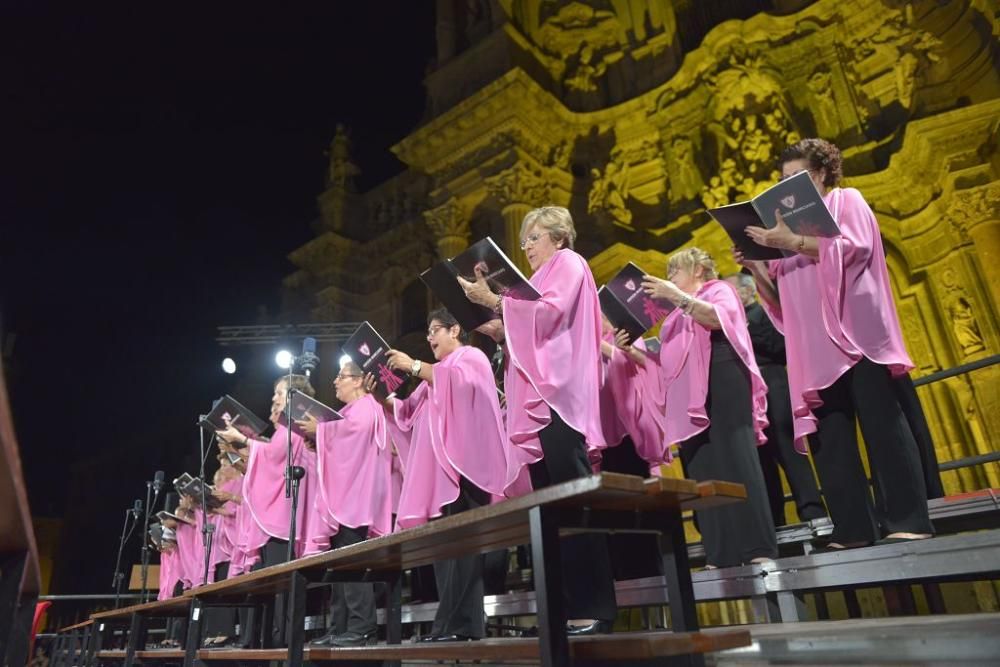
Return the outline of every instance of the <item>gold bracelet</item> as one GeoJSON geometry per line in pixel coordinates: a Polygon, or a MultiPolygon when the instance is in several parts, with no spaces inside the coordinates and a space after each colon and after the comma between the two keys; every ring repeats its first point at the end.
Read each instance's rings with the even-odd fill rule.
{"type": "Polygon", "coordinates": [[[799,236],[799,241],[798,243],[796,252],[797,252],[801,253],[804,248],[805,240],[804,234],[799,236]]]}

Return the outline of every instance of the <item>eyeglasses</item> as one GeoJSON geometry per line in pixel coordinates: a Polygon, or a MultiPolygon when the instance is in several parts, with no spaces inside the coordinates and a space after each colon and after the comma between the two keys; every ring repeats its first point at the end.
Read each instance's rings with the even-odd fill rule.
{"type": "Polygon", "coordinates": [[[439,329],[445,328],[449,328],[448,326],[441,324],[433,325],[428,328],[427,332],[426,337],[429,338],[433,337],[439,329]]]}
{"type": "Polygon", "coordinates": [[[539,241],[542,237],[542,234],[538,233],[528,235],[525,239],[520,240],[520,247],[523,251],[528,245],[533,245],[539,241]]]}
{"type": "Polygon", "coordinates": [[[362,375],[358,374],[343,373],[339,373],[335,379],[340,380],[348,378],[353,378],[362,377],[362,375]]]}

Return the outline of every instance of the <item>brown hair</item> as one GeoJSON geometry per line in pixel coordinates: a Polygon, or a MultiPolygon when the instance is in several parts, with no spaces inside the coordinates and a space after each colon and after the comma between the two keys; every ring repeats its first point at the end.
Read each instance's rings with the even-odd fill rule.
{"type": "Polygon", "coordinates": [[[526,232],[533,226],[539,227],[542,231],[547,232],[551,240],[558,246],[561,240],[564,247],[572,249],[577,235],[570,212],[566,208],[557,206],[546,206],[530,210],[523,220],[520,231],[520,235],[522,242],[526,232]]]}
{"type": "Polygon", "coordinates": [[[436,320],[449,329],[454,326],[459,326],[459,341],[464,344],[468,342],[469,334],[461,326],[455,317],[445,308],[439,308],[430,312],[427,317],[427,323],[428,327],[436,320]]]}
{"type": "Polygon", "coordinates": [[[290,375],[285,375],[278,377],[274,383],[274,388],[283,382],[288,382],[291,378],[290,388],[297,392],[305,394],[311,397],[315,396],[315,390],[309,382],[309,378],[304,375],[296,374],[290,375]]]}
{"type": "Polygon", "coordinates": [[[843,175],[841,153],[837,146],[825,140],[817,138],[807,138],[786,147],[782,152],[777,163],[779,171],[785,163],[795,160],[804,159],[809,163],[810,170],[825,170],[823,183],[827,188],[836,187],[843,175]]]}

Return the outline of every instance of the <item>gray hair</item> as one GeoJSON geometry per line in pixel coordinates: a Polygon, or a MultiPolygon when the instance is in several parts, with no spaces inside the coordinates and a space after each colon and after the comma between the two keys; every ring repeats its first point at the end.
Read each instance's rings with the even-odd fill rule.
{"type": "Polygon", "coordinates": [[[742,300],[752,299],[756,296],[757,290],[756,284],[752,276],[746,273],[738,272],[725,276],[725,280],[734,282],[737,290],[742,300]]]}
{"type": "Polygon", "coordinates": [[[570,212],[566,208],[557,206],[546,206],[530,210],[523,220],[520,231],[520,237],[522,242],[527,231],[534,226],[538,226],[542,230],[547,232],[552,242],[558,246],[562,242],[562,247],[573,249],[575,239],[577,235],[570,212]]]}

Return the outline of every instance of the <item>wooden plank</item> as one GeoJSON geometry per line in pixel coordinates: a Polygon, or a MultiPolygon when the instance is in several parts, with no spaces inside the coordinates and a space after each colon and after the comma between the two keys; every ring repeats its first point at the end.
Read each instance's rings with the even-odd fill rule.
{"type": "MultiPolygon", "coordinates": [[[[628,661],[709,652],[747,646],[752,642],[749,630],[727,630],[710,634],[700,633],[675,633],[667,631],[597,635],[570,638],[570,655],[576,659],[628,661]]],[[[439,644],[429,643],[414,643],[345,648],[306,648],[304,657],[306,661],[455,660],[537,660],[539,656],[539,640],[524,638],[504,638],[439,644]]],[[[198,652],[198,660],[211,661],[265,661],[286,659],[287,652],[280,649],[250,650],[222,649],[204,649],[198,652]]]]}
{"type": "Polygon", "coordinates": [[[126,650],[103,650],[97,652],[95,656],[99,659],[118,660],[124,660],[126,656],[126,650]]]}
{"type": "Polygon", "coordinates": [[[136,652],[136,657],[140,660],[164,660],[168,659],[175,660],[183,660],[185,653],[183,650],[175,649],[158,649],[154,650],[141,650],[136,652]]]}
{"type": "Polygon", "coordinates": [[[745,487],[741,484],[717,480],[709,480],[696,483],[699,493],[698,498],[685,501],[681,504],[684,510],[705,510],[745,501],[747,496],[745,487]]]}
{"type": "Polygon", "coordinates": [[[186,616],[190,605],[191,600],[181,597],[176,597],[164,600],[134,605],[117,609],[91,614],[91,620],[108,620],[118,618],[125,619],[133,613],[138,613],[150,616],[164,616],[169,617],[186,616]]]}
{"type": "Polygon", "coordinates": [[[62,628],[56,631],[57,633],[61,633],[70,631],[82,628],[91,625],[93,622],[93,620],[86,620],[86,621],[62,628]]]}

